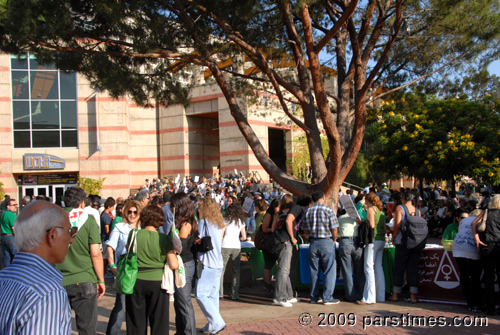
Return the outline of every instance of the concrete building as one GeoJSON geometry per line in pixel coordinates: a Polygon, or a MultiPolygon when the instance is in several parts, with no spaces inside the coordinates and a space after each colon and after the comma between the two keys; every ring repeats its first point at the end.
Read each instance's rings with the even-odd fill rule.
{"type": "MultiPolygon", "coordinates": [[[[144,107],[138,106],[128,97],[113,99],[104,92],[93,91],[86,79],[75,73],[65,73],[54,68],[39,65],[30,53],[23,61],[14,56],[3,54],[0,58],[0,109],[2,124],[0,128],[0,179],[6,192],[14,197],[43,194],[55,200],[60,198],[67,187],[74,185],[79,177],[106,178],[101,193],[106,196],[126,196],[143,185],[145,180],[160,177],[175,178],[176,174],[209,177],[220,171],[221,175],[254,172],[265,181],[270,178],[258,162],[230,114],[227,103],[216,84],[205,83],[205,75],[200,71],[190,79],[200,83],[191,91],[191,103],[186,109],[181,105],[144,107]]],[[[240,99],[250,124],[273,160],[282,168],[286,170],[286,158],[292,154],[292,125],[283,122],[283,116],[272,96],[260,92],[257,97],[240,99]]],[[[329,88],[334,89],[335,82],[333,77],[329,88]]]]}

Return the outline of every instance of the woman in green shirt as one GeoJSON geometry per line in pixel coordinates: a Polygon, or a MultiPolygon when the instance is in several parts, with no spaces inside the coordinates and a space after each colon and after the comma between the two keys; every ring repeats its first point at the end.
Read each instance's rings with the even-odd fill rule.
{"type": "MultiPolygon", "coordinates": [[[[164,333],[165,329],[169,330],[169,295],[161,287],[164,265],[166,260],[173,271],[178,268],[177,256],[173,250],[173,246],[170,237],[164,234],[158,233],[157,229],[165,223],[163,210],[156,205],[149,205],[142,210],[140,218],[142,229],[138,231],[136,236],[138,272],[137,279],[133,294],[126,296],[126,316],[127,334],[147,334],[148,321],[151,328],[151,334],[157,334],[164,333]]],[[[130,243],[131,233],[129,236],[128,244],[130,243]]]]}

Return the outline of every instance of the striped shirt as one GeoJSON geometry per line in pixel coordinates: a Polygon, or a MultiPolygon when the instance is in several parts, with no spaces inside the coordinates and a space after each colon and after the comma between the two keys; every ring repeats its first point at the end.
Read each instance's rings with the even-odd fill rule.
{"type": "Polygon", "coordinates": [[[49,334],[53,335],[66,334],[71,334],[71,320],[72,316],[67,294],[62,285],[62,274],[52,265],[37,255],[18,251],[11,265],[0,272],[0,334],[49,334]]]}
{"type": "Polygon", "coordinates": [[[333,209],[323,204],[324,203],[316,202],[313,206],[306,210],[302,218],[300,225],[301,230],[308,231],[309,237],[314,238],[331,238],[332,236],[331,230],[336,228],[339,226],[337,218],[333,209]]]}

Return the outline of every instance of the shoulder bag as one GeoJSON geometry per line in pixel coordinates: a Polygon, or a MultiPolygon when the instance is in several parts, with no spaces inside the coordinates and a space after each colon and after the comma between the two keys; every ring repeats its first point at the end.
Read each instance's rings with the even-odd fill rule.
{"type": "Polygon", "coordinates": [[[137,236],[138,229],[134,229],[132,232],[129,246],[126,255],[121,260],[119,264],[116,278],[113,288],[118,292],[122,294],[132,294],[133,292],[137,277],[138,272],[137,257],[137,236]]]}
{"type": "Polygon", "coordinates": [[[208,226],[208,222],[207,220],[203,220],[205,221],[204,233],[205,235],[202,239],[201,237],[201,242],[198,247],[198,251],[201,252],[207,252],[213,249],[213,245],[211,239],[211,237],[208,233],[208,229],[207,224],[208,226]]]}

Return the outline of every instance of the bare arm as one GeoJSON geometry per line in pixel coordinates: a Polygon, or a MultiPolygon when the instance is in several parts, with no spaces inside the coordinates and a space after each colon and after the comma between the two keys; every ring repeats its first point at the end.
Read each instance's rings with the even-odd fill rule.
{"type": "Polygon", "coordinates": [[[400,230],[402,218],[402,210],[400,206],[397,206],[396,211],[395,209],[394,221],[393,232],[392,243],[395,244],[395,238],[399,232],[400,230]]]}
{"type": "Polygon", "coordinates": [[[371,230],[375,228],[375,209],[372,207],[368,209],[367,214],[367,218],[369,222],[371,230]]]}
{"type": "MultiPolygon", "coordinates": [[[[108,256],[108,261],[109,265],[115,264],[114,255],[114,250],[112,247],[108,246],[107,248],[108,256]]],[[[117,272],[117,268],[115,267],[110,269],[114,276],[116,276],[117,272]]]]}
{"type": "Polygon", "coordinates": [[[331,229],[332,237],[333,241],[335,242],[337,239],[338,232],[338,228],[333,228],[335,229],[331,229]]]}
{"type": "Polygon", "coordinates": [[[288,214],[286,218],[286,223],[285,221],[286,227],[286,229],[290,237],[292,244],[295,245],[297,241],[294,236],[293,231],[293,223],[295,219],[295,216],[292,214],[288,214]]]}
{"type": "Polygon", "coordinates": [[[240,239],[240,241],[245,241],[247,238],[246,231],[246,227],[244,224],[241,228],[240,239]]]}
{"type": "Polygon", "coordinates": [[[98,294],[98,298],[102,297],[103,296],[105,292],[105,288],[103,272],[103,260],[99,245],[100,244],[89,244],[90,248],[90,254],[93,265],[93,268],[96,275],[98,281],[97,286],[98,294]]]}
{"type": "Polygon", "coordinates": [[[476,244],[476,245],[479,250],[480,246],[487,246],[486,244],[481,241],[480,240],[477,227],[480,222],[481,222],[482,216],[481,214],[480,216],[476,217],[476,219],[472,222],[471,227],[472,233],[474,237],[476,244]],[[480,217],[481,215],[481,219],[480,217]]]}
{"type": "Polygon", "coordinates": [[[271,214],[267,213],[266,213],[263,218],[262,223],[262,229],[264,233],[271,233],[272,231],[272,224],[271,226],[272,220],[273,218],[271,214]]]}
{"type": "Polygon", "coordinates": [[[483,219],[484,216],[486,212],[486,210],[485,210],[479,215],[478,215],[474,221],[474,223],[475,221],[477,226],[476,229],[478,232],[482,232],[485,231],[486,227],[486,223],[483,219]]]}
{"type": "Polygon", "coordinates": [[[177,256],[173,250],[167,253],[167,261],[171,270],[175,270],[179,268],[179,264],[178,261],[177,256]]]}
{"type": "Polygon", "coordinates": [[[184,223],[181,227],[179,231],[179,238],[181,238],[186,239],[189,235],[191,231],[192,227],[190,223],[184,223]]]}

